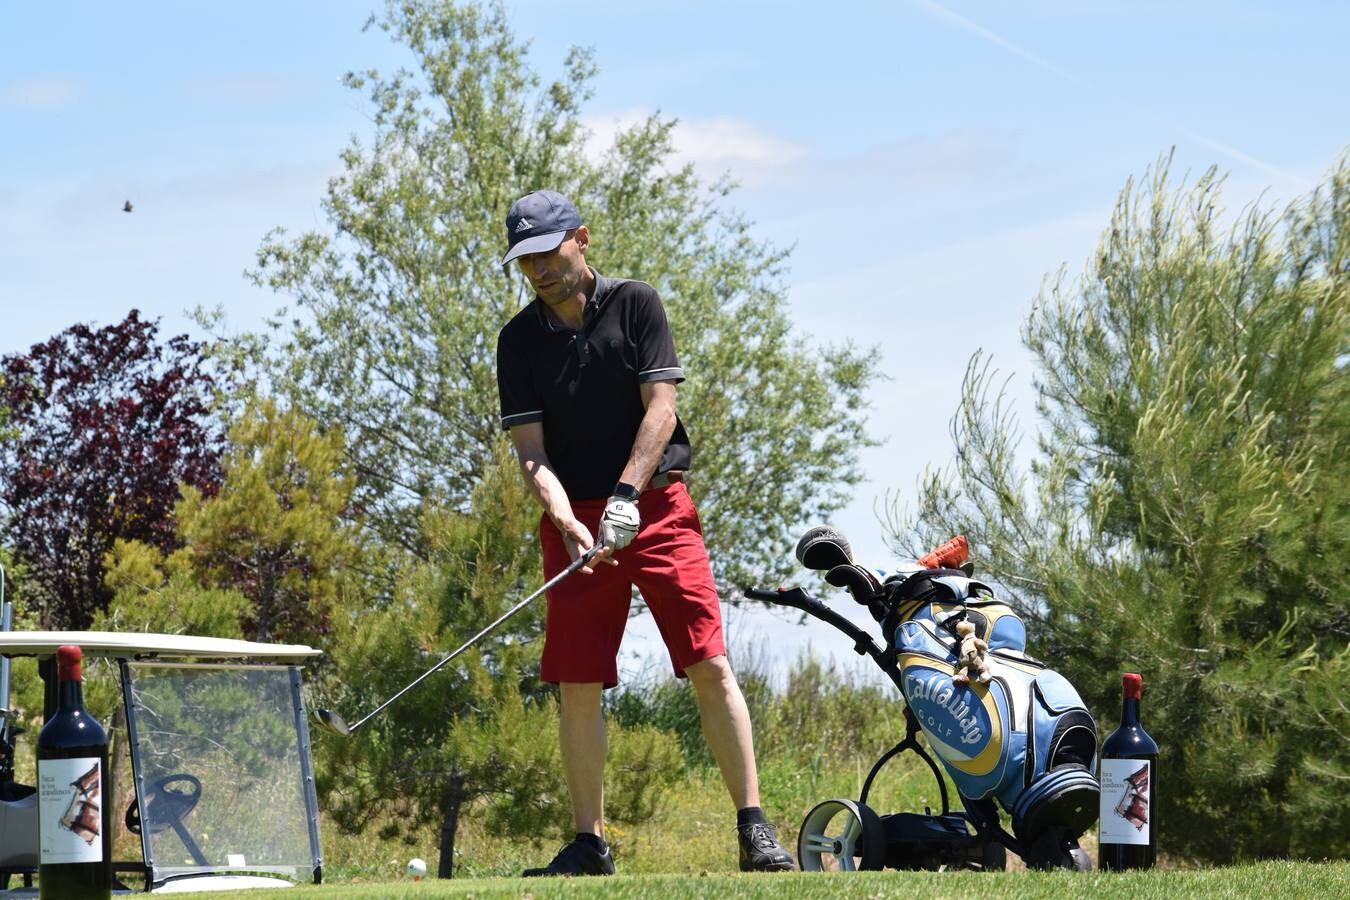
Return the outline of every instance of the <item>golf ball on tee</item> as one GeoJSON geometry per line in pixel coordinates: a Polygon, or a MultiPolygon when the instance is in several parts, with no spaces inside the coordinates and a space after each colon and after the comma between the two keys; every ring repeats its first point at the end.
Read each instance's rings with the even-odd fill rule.
{"type": "Polygon", "coordinates": [[[425,861],[420,858],[412,858],[407,865],[407,873],[415,879],[419,879],[426,874],[427,868],[425,861]]]}

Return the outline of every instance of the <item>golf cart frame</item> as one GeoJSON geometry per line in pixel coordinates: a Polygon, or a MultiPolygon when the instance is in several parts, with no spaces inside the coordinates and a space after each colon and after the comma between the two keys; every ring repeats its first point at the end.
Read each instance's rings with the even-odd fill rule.
{"type": "MultiPolygon", "coordinates": [[[[57,694],[55,651],[62,645],[79,645],[86,660],[103,659],[116,663],[126,731],[109,741],[125,742],[135,796],[125,814],[113,809],[114,833],[122,829],[139,836],[141,860],[113,860],[114,876],[131,873],[143,879],[144,891],[155,893],[290,885],[265,873],[321,883],[322,866],[317,803],[307,721],[301,693],[301,664],[322,652],[309,647],[167,634],[96,632],[10,632],[11,611],[0,586],[0,825],[0,896],[32,896],[38,860],[37,804],[34,790],[14,780],[15,739],[20,732],[9,704],[10,658],[35,656],[44,685],[44,721],[55,712],[57,694]],[[270,809],[246,793],[244,764],[234,764],[237,750],[263,774],[249,785],[275,799],[270,809]],[[243,852],[224,854],[217,847],[232,839],[243,852]],[[266,831],[283,821],[288,833],[275,837],[266,831]],[[202,801],[192,828],[184,821],[202,801]],[[204,850],[207,828],[218,835],[204,850]],[[23,886],[6,890],[17,876],[23,886]]],[[[123,796],[110,793],[105,802],[121,804],[123,796]]]]}

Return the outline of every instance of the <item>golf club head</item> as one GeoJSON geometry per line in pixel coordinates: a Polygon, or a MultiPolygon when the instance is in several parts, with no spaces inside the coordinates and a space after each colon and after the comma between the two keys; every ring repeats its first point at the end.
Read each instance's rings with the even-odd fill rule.
{"type": "Polygon", "coordinates": [[[846,537],[832,526],[820,525],[809,529],[801,538],[796,546],[795,555],[798,561],[806,568],[817,571],[828,571],[838,566],[853,563],[851,547],[846,537]]]}
{"type": "Polygon", "coordinates": [[[325,709],[318,709],[314,711],[314,716],[318,723],[327,731],[342,736],[350,735],[350,728],[342,717],[331,710],[325,709]]]}

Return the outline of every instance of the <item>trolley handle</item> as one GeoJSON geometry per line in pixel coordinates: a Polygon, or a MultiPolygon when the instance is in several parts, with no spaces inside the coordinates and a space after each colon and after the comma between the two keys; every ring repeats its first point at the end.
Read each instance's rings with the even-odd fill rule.
{"type": "Polygon", "coordinates": [[[888,665],[884,653],[869,635],[852,622],[832,609],[820,600],[806,593],[804,589],[799,586],[791,588],[781,587],[773,591],[751,587],[744,589],[744,597],[798,609],[835,627],[853,640],[855,652],[861,655],[869,655],[885,670],[893,668],[893,664],[888,665]]]}

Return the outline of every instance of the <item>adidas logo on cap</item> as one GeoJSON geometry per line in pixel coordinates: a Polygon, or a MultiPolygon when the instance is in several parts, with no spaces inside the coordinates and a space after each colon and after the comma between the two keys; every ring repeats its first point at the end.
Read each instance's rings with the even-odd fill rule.
{"type": "Polygon", "coordinates": [[[568,199],[557,191],[545,190],[529,193],[513,203],[506,217],[506,228],[508,248],[502,259],[502,266],[525,254],[551,252],[558,247],[567,231],[582,227],[580,215],[568,199]]]}

